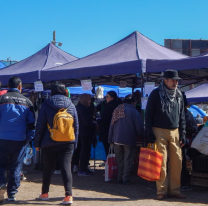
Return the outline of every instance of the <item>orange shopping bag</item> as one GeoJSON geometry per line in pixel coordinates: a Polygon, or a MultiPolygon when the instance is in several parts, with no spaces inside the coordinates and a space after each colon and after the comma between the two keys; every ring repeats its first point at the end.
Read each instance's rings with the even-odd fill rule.
{"type": "Polygon", "coordinates": [[[154,149],[151,149],[151,144],[149,144],[147,148],[141,148],[140,150],[139,163],[137,175],[149,181],[156,181],[160,179],[160,175],[162,162],[162,154],[158,152],[156,148],[156,144],[154,144],[154,149]]]}

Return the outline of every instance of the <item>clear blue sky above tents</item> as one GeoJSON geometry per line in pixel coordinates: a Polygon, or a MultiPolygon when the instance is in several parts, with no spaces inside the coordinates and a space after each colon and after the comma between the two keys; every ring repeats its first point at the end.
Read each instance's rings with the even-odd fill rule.
{"type": "Polygon", "coordinates": [[[112,44],[132,32],[136,30],[140,31],[144,34],[158,43],[163,45],[165,38],[196,39],[208,39],[208,28],[206,25],[208,1],[204,0],[197,1],[195,0],[169,0],[171,1],[163,0],[158,1],[154,0],[112,0],[92,0],[88,1],[66,0],[59,1],[55,0],[46,1],[40,0],[24,0],[20,1],[14,0],[2,0],[0,8],[1,35],[0,50],[0,55],[1,59],[6,59],[10,56],[12,60],[21,60],[34,53],[52,40],[52,33],[55,29],[57,33],[57,41],[63,42],[62,49],[71,53],[80,58],[100,50],[112,44]]]}

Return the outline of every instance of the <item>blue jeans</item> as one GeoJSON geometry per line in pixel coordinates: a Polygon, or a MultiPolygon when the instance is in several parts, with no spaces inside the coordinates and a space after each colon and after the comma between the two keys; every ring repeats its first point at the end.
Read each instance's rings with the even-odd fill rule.
{"type": "Polygon", "coordinates": [[[23,159],[25,155],[25,143],[21,141],[4,140],[0,139],[0,185],[4,183],[6,186],[6,182],[5,173],[8,168],[9,176],[9,181],[7,185],[7,191],[8,197],[12,196],[18,192],[18,187],[20,186],[21,172],[22,167],[23,163],[23,159]]]}

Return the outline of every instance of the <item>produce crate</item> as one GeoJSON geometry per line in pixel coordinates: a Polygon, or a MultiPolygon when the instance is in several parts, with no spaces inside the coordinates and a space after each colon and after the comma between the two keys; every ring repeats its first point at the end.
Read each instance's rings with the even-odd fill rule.
{"type": "Polygon", "coordinates": [[[193,172],[208,173],[208,155],[197,155],[199,156],[194,156],[192,162],[192,166],[193,172]]]}

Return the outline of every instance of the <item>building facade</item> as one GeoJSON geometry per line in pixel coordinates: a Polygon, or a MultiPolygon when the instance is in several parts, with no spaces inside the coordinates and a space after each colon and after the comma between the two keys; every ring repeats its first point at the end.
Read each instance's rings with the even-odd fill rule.
{"type": "Polygon", "coordinates": [[[201,54],[207,51],[208,51],[208,40],[204,40],[200,39],[201,40],[181,39],[165,39],[164,42],[164,46],[180,53],[190,56],[196,56],[201,54]]]}

